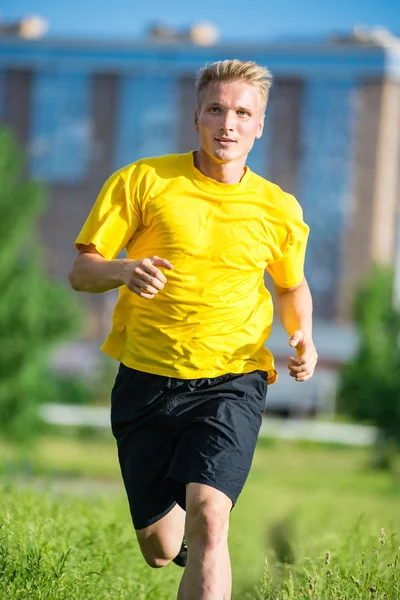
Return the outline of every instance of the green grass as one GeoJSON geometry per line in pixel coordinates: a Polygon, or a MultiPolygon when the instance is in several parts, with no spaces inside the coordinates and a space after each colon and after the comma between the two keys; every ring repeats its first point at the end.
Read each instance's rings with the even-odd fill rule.
{"type": "MultiPolygon", "coordinates": [[[[305,598],[333,600],[400,599],[400,581],[398,551],[400,543],[400,486],[392,474],[368,470],[368,450],[263,440],[258,446],[249,480],[231,516],[230,545],[233,567],[235,600],[255,599],[282,600],[305,598]],[[269,567],[262,581],[266,558],[269,567]]],[[[2,486],[0,490],[0,538],[0,598],[35,600],[147,599],[152,600],[175,599],[181,571],[175,564],[160,570],[152,570],[145,565],[138,551],[119,474],[114,444],[110,435],[101,438],[57,437],[43,438],[28,463],[20,457],[18,462],[11,447],[0,443],[0,469],[2,486]],[[32,477],[17,477],[17,464],[23,467],[32,477]]]]}
{"type": "Polygon", "coordinates": [[[162,574],[143,565],[130,526],[126,505],[122,498],[110,500],[105,497],[85,500],[19,488],[4,490],[4,501],[2,511],[2,533],[4,537],[0,557],[0,598],[35,600],[92,600],[125,598],[134,599],[167,599],[173,597],[171,593],[177,583],[177,572],[170,567],[162,574]]]}
{"type": "Polygon", "coordinates": [[[95,435],[89,432],[85,434],[72,430],[69,434],[48,436],[43,436],[32,450],[26,451],[22,449],[20,452],[4,441],[0,441],[0,474],[8,477],[22,473],[29,475],[37,475],[99,478],[110,479],[119,479],[119,469],[114,441],[110,433],[95,435]]]}
{"type": "MultiPolygon", "coordinates": [[[[268,577],[273,577],[273,589],[282,581],[288,582],[291,570],[295,583],[303,584],[310,572],[314,578],[327,551],[331,553],[333,562],[357,578],[359,574],[358,561],[362,560],[362,552],[369,559],[375,559],[374,547],[380,552],[380,559],[386,564],[394,563],[400,540],[400,488],[391,474],[368,470],[369,453],[365,450],[344,448],[330,448],[316,445],[277,442],[269,448],[265,443],[259,444],[251,475],[233,516],[231,546],[241,546],[242,556],[235,566],[235,579],[238,587],[260,575],[262,558],[268,557],[269,568],[268,577]],[[379,532],[382,527],[386,529],[386,545],[378,542],[379,532]],[[284,566],[289,559],[293,564],[284,566]]],[[[371,596],[345,593],[346,582],[342,575],[344,590],[336,596],[328,594],[326,598],[362,599],[371,596]]],[[[264,595],[265,598],[302,598],[297,587],[295,595],[264,595]]],[[[390,580],[394,571],[385,566],[384,573],[390,580]]],[[[400,592],[393,587],[393,593],[387,598],[400,598],[400,592]]],[[[332,579],[323,582],[319,576],[319,585],[331,585],[332,579]]],[[[317,594],[304,597],[324,598],[320,589],[317,594]]]]}

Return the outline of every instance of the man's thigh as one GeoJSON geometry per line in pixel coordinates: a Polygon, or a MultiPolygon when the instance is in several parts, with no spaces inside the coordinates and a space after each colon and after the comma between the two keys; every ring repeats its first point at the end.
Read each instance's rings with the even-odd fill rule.
{"type": "Polygon", "coordinates": [[[260,371],[241,375],[227,374],[216,378],[185,381],[135,371],[122,365],[113,388],[111,417],[113,433],[117,440],[120,465],[129,501],[133,522],[136,530],[146,529],[167,516],[177,501],[181,508],[186,509],[186,486],[190,483],[203,484],[221,492],[234,504],[245,482],[251,465],[264,407],[267,388],[267,374],[260,371]]]}
{"type": "Polygon", "coordinates": [[[218,381],[213,382],[209,389],[204,388],[197,390],[201,401],[192,412],[191,419],[180,436],[171,463],[168,476],[174,497],[181,507],[186,509],[186,484],[196,483],[211,487],[227,496],[234,505],[246,481],[252,462],[256,443],[262,420],[267,389],[267,373],[256,371],[248,374],[227,376],[218,381]]]}
{"type": "Polygon", "coordinates": [[[117,442],[120,467],[128,498],[133,523],[136,530],[145,529],[164,518],[174,507],[176,503],[172,495],[166,478],[175,449],[177,432],[173,428],[172,422],[165,417],[164,410],[165,401],[164,394],[169,378],[136,371],[121,364],[112,393],[111,402],[111,418],[112,430],[117,442]]]}

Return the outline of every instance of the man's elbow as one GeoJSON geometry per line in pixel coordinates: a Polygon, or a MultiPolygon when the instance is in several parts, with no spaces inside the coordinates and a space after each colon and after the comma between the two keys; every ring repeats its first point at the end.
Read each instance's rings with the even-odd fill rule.
{"type": "Polygon", "coordinates": [[[75,259],[68,274],[68,280],[70,285],[73,290],[78,292],[85,291],[83,286],[82,269],[82,260],[86,260],[83,254],[79,253],[75,258],[75,259]]]}
{"type": "Polygon", "coordinates": [[[74,291],[83,291],[80,284],[75,270],[73,266],[72,268],[68,274],[68,280],[71,287],[74,291]]]}

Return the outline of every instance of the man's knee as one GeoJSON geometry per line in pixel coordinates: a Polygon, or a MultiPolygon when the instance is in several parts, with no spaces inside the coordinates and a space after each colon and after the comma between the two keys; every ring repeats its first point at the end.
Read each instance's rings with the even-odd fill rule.
{"type": "Polygon", "coordinates": [[[146,539],[139,540],[139,544],[141,552],[146,562],[150,567],[155,568],[161,568],[169,564],[173,558],[175,558],[176,554],[172,555],[172,556],[162,548],[160,543],[156,540],[149,537],[146,539]]]}
{"type": "Polygon", "coordinates": [[[136,534],[140,549],[145,560],[148,565],[153,568],[160,568],[165,566],[175,558],[180,550],[182,542],[184,530],[184,511],[176,505],[168,514],[154,524],[142,529],[136,530],[136,534]]]}
{"type": "Polygon", "coordinates": [[[147,564],[153,568],[160,568],[169,564],[176,556],[179,552],[182,540],[182,537],[176,539],[174,535],[168,536],[164,535],[161,539],[156,532],[153,532],[149,535],[137,535],[141,552],[147,564]]]}
{"type": "Polygon", "coordinates": [[[215,494],[211,493],[204,496],[193,497],[187,504],[186,533],[189,546],[191,541],[191,543],[200,546],[209,550],[216,548],[226,543],[228,535],[229,523],[229,518],[231,503],[229,499],[220,492],[214,489],[215,494]]]}
{"type": "Polygon", "coordinates": [[[154,569],[159,568],[165,567],[166,566],[170,563],[172,559],[168,559],[160,558],[160,557],[153,553],[145,553],[142,551],[143,556],[147,565],[154,569]]]}

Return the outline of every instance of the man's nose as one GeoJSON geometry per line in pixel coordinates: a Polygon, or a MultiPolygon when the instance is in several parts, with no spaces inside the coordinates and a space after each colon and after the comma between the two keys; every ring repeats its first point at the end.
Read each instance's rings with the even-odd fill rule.
{"type": "Polygon", "coordinates": [[[231,131],[234,129],[235,123],[235,115],[229,112],[228,112],[223,115],[223,116],[220,123],[220,127],[219,125],[221,131],[231,131]]]}

